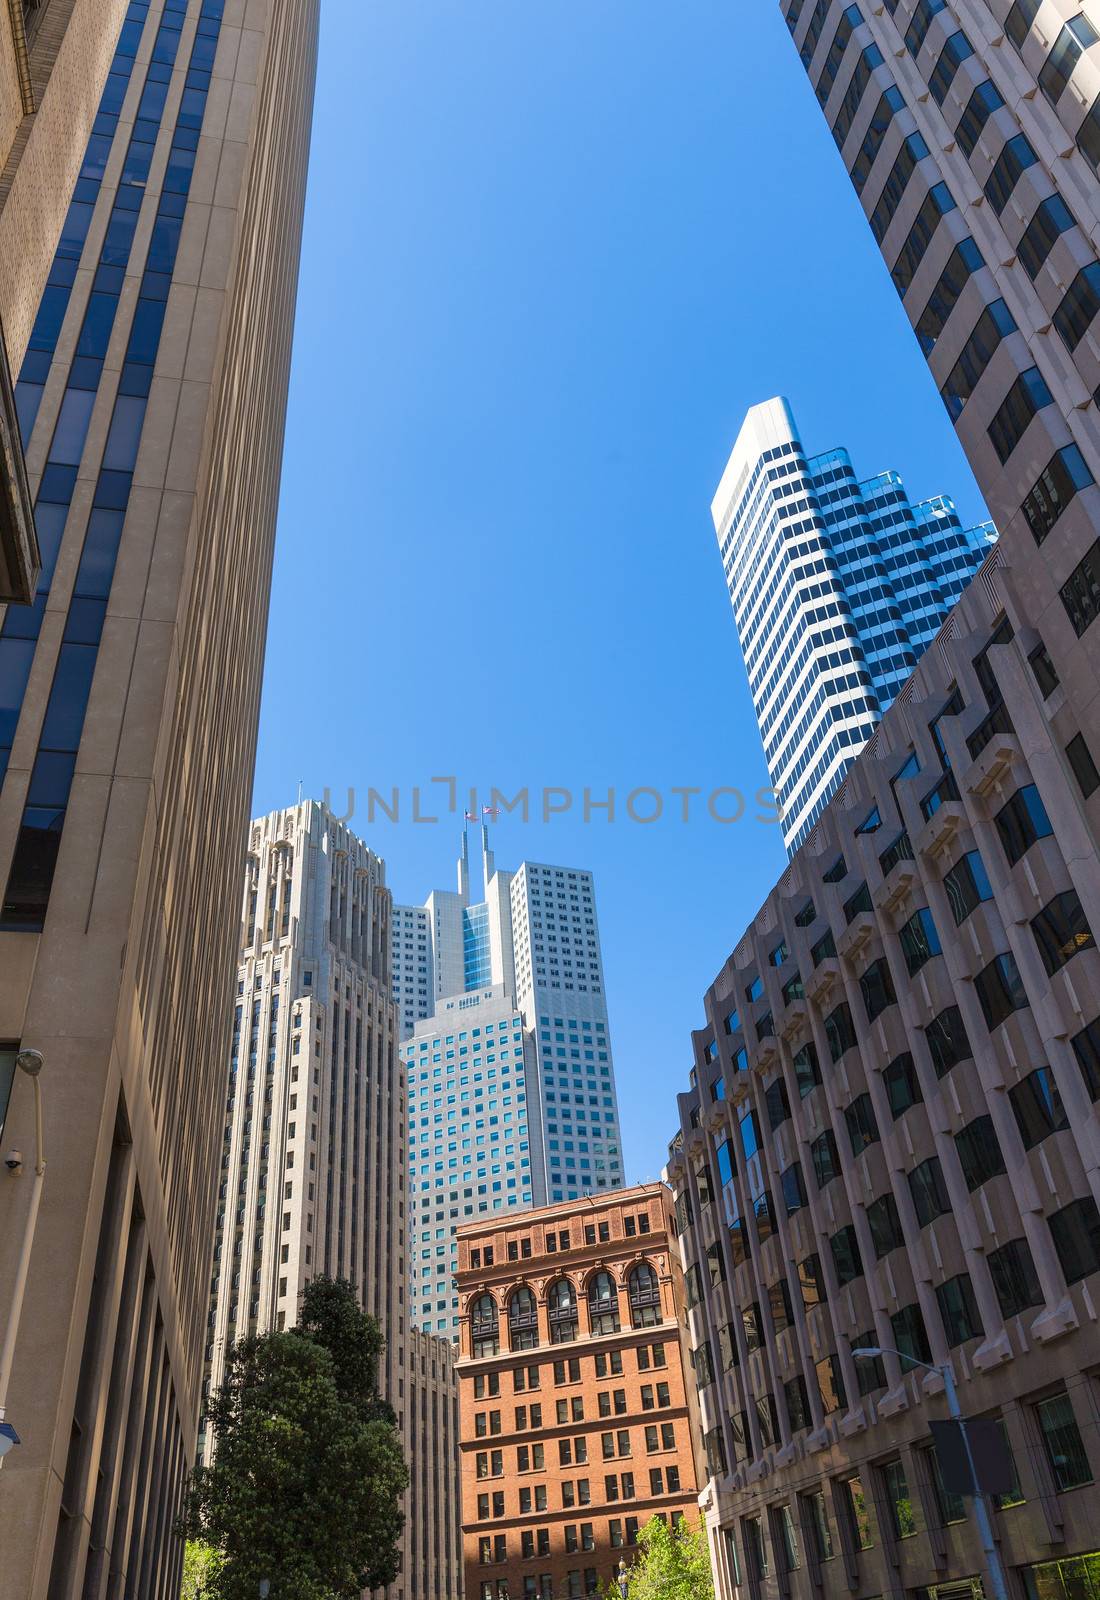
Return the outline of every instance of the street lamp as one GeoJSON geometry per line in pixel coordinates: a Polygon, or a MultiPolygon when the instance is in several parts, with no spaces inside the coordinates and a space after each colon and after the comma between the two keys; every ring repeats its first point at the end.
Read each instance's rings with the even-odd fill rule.
{"type": "Polygon", "coordinates": [[[41,1085],[39,1081],[44,1059],[40,1051],[25,1048],[16,1055],[16,1066],[33,1081],[36,1138],[34,1180],[2,1345],[0,1349],[0,1464],[9,1450],[20,1441],[15,1429],[6,1422],[7,1398],[33,1243],[40,1206],[45,1169],[41,1085]]]}
{"type": "Polygon", "coordinates": [[[625,1562],[625,1558],[621,1556],[617,1574],[617,1579],[619,1591],[622,1600],[627,1600],[629,1587],[628,1570],[625,1562]]]}
{"type": "Polygon", "coordinates": [[[1001,1556],[993,1535],[991,1520],[985,1494],[981,1490],[963,1413],[959,1400],[952,1369],[949,1363],[941,1366],[923,1362],[905,1352],[874,1346],[855,1348],[851,1353],[854,1360],[875,1360],[888,1353],[921,1369],[938,1374],[943,1381],[949,1416],[957,1422],[972,1482],[976,1522],[987,1563],[994,1600],[1009,1600],[1009,1592],[1001,1556]]]}

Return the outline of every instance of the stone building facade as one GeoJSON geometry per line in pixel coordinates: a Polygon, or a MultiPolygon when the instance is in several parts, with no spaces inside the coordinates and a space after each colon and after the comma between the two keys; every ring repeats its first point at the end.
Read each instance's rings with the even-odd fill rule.
{"type": "Polygon", "coordinates": [[[461,1322],[458,1363],[463,1551],[466,1600],[554,1600],[603,1593],[624,1560],[630,1563],[638,1531],[651,1517],[697,1516],[692,1431],[694,1389],[685,1376],[681,1345],[682,1280],[671,1228],[671,1196],[663,1184],[649,1184],[462,1226],[458,1231],[461,1322]]]}
{"type": "Polygon", "coordinates": [[[709,1480],[703,1497],[720,1597],[990,1593],[972,1505],[945,1491],[929,1423],[946,1415],[941,1367],[950,1362],[966,1414],[999,1419],[1014,1486],[994,1511],[995,1536],[1016,1600],[1073,1591],[1098,1548],[1100,1452],[1097,1311],[1100,1288],[1100,959],[1092,929],[1099,927],[1100,740],[1073,693],[1092,679],[1083,649],[1048,651],[1002,540],[706,995],[706,1026],[694,1036],[695,1064],[667,1171],[676,1202],[709,1480]],[[875,1362],[853,1360],[853,1348],[888,1351],[875,1362]]]}
{"type": "MultiPolygon", "coordinates": [[[[16,395],[42,561],[36,604],[5,608],[0,631],[0,1043],[41,1050],[46,1169],[8,1400],[8,1418],[22,1439],[0,1471],[2,1600],[85,1600],[120,1593],[175,1600],[183,1551],[172,1526],[185,1473],[195,1458],[239,919],[240,875],[248,822],[312,108],[319,9],[313,0],[52,0],[41,9],[40,41],[65,17],[110,29],[109,44],[86,32],[61,38],[54,73],[68,61],[74,131],[86,119],[71,167],[50,164],[59,191],[42,217],[48,283],[39,298],[31,278],[2,312],[18,353],[16,395]]],[[[0,1284],[12,1283],[28,1214],[28,1181],[3,1171],[0,1187],[0,1284]]],[[[12,1091],[4,1139],[30,1153],[35,1143],[30,1085],[20,1074],[12,1091]]],[[[42,169],[29,163],[55,91],[50,80],[6,204],[42,169]]]]}

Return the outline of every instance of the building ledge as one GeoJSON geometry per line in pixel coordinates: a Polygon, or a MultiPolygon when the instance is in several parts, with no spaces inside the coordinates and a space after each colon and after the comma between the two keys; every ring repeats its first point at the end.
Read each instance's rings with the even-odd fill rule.
{"type": "Polygon", "coordinates": [[[859,914],[836,940],[838,951],[841,956],[850,961],[854,961],[870,942],[877,931],[875,920],[871,914],[864,912],[859,914]]]}
{"type": "Polygon", "coordinates": [[[1021,759],[1021,750],[1017,739],[1011,734],[997,733],[972,763],[965,776],[964,787],[972,793],[982,796],[997,788],[1016,762],[1021,759]]]}
{"type": "Polygon", "coordinates": [[[917,836],[916,847],[919,854],[936,858],[946,853],[951,847],[958,833],[968,825],[965,810],[961,802],[953,801],[941,804],[928,820],[917,836]]]}
{"type": "Polygon", "coordinates": [[[878,1404],[878,1413],[882,1416],[894,1416],[908,1409],[910,1402],[904,1381],[894,1389],[888,1392],[878,1404]]]}
{"type": "Polygon", "coordinates": [[[879,909],[887,913],[893,913],[907,898],[917,877],[915,865],[911,860],[906,859],[896,863],[888,875],[873,893],[873,901],[879,909]]]}
{"type": "Polygon", "coordinates": [[[1014,1354],[1007,1332],[1003,1329],[997,1336],[982,1343],[972,1357],[974,1367],[984,1372],[993,1370],[1014,1359],[1014,1354]]]}
{"type": "Polygon", "coordinates": [[[40,556],[10,372],[2,332],[0,328],[0,600],[28,604],[33,600],[40,570],[40,556]]]}
{"type": "Polygon", "coordinates": [[[866,1430],[868,1424],[865,1408],[861,1405],[850,1411],[839,1423],[839,1431],[841,1435],[847,1438],[866,1430]]]}
{"type": "Polygon", "coordinates": [[[808,997],[820,1007],[826,1002],[833,988],[841,982],[839,963],[835,957],[829,957],[821,962],[809,975],[805,981],[805,985],[808,997]]]}
{"type": "Polygon", "coordinates": [[[1079,1319],[1072,1302],[1068,1296],[1052,1310],[1046,1312],[1031,1325],[1030,1331],[1033,1338],[1040,1344],[1048,1345],[1058,1338],[1079,1327],[1079,1319]]]}

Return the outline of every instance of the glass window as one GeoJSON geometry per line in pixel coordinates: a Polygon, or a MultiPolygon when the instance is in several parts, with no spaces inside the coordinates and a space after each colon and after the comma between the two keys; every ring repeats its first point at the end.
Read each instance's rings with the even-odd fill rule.
{"type": "Polygon", "coordinates": [[[1018,377],[989,425],[987,432],[1001,464],[1006,464],[1025,433],[1030,422],[1037,412],[1053,403],[1053,399],[1037,367],[1032,367],[1018,377]]]}
{"type": "Polygon", "coordinates": [[[853,1475],[843,1482],[850,1519],[851,1529],[856,1548],[860,1550],[870,1549],[874,1545],[870,1504],[860,1476],[853,1475]]]}
{"type": "Polygon", "coordinates": [[[886,1500],[888,1505],[895,1534],[900,1540],[916,1535],[917,1527],[913,1504],[903,1466],[899,1459],[884,1465],[881,1469],[886,1500]]]}
{"type": "Polygon", "coordinates": [[[1094,947],[1095,942],[1077,894],[1071,889],[1055,896],[1032,921],[1031,927],[1048,975],[1052,975],[1083,949],[1094,947]]]}
{"type": "Polygon", "coordinates": [[[996,215],[1000,218],[1022,172],[1037,162],[1037,156],[1026,137],[1021,133],[1008,140],[1002,148],[984,188],[985,195],[996,215]]]}
{"type": "Polygon", "coordinates": [[[928,1158],[908,1173],[908,1183],[919,1223],[923,1227],[940,1215],[947,1214],[951,1209],[950,1202],[938,1157],[933,1156],[928,1158]]]}
{"type": "Polygon", "coordinates": [[[807,1203],[807,1196],[800,1162],[795,1161],[781,1174],[781,1186],[787,1214],[792,1215],[807,1203]]]}
{"type": "Polygon", "coordinates": [[[1031,1149],[1052,1133],[1064,1130],[1069,1124],[1055,1079],[1049,1066],[1035,1070],[1009,1091],[1009,1098],[1025,1149],[1031,1149]]]}
{"type": "Polygon", "coordinates": [[[804,1098],[817,1086],[822,1082],[815,1046],[811,1043],[806,1043],[794,1054],[793,1063],[796,1081],[800,1098],[804,1098]]]}
{"type": "Polygon", "coordinates": [[[956,925],[961,925],[979,903],[993,898],[992,890],[980,854],[977,850],[971,850],[963,855],[944,877],[944,886],[956,925]]]}
{"type": "Polygon", "coordinates": [[[1007,1319],[1029,1308],[1043,1304],[1043,1297],[1031,1252],[1024,1238],[1009,1241],[986,1257],[1002,1317],[1007,1319]]]}
{"type": "Polygon", "coordinates": [[[938,1078],[943,1078],[958,1062],[972,1059],[972,1052],[959,1009],[955,1006],[950,1006],[938,1014],[923,1031],[927,1042],[931,1059],[938,1078]]]}
{"type": "Polygon", "coordinates": [[[1057,1489],[1063,1492],[1092,1482],[1092,1474],[1083,1442],[1068,1394],[1060,1393],[1038,1403],[1035,1408],[1048,1463],[1057,1489]]]}
{"type": "Polygon", "coordinates": [[[853,1156],[858,1156],[870,1145],[879,1141],[879,1135],[870,1095],[865,1092],[859,1096],[845,1110],[844,1114],[853,1156]]]}
{"type": "Polygon", "coordinates": [[[992,113],[1005,104],[1003,98],[991,80],[987,79],[974,89],[956,129],[956,139],[965,156],[970,160],[983,129],[992,113]]]}
{"type": "Polygon", "coordinates": [[[824,1024],[829,1046],[831,1059],[835,1064],[847,1050],[856,1044],[856,1034],[850,1009],[847,1002],[843,1002],[824,1018],[824,1024]]]}
{"type": "Polygon", "coordinates": [[[858,980],[868,1020],[873,1021],[889,1006],[896,1002],[896,996],[885,957],[880,957],[867,967],[858,980]]]}
{"type": "Polygon", "coordinates": [[[852,1225],[846,1225],[831,1237],[830,1246],[839,1285],[842,1287],[862,1276],[863,1270],[855,1229],[852,1225]]]}
{"type": "Polygon", "coordinates": [[[918,1305],[914,1303],[893,1314],[890,1319],[894,1346],[900,1352],[919,1362],[931,1363],[932,1355],[922,1314],[918,1305]]]}
{"type": "Polygon", "coordinates": [[[1071,1041],[1080,1070],[1090,1097],[1094,1102],[1100,1099],[1100,1016],[1073,1037],[1071,1041]]]}
{"type": "Polygon", "coordinates": [[[810,1149],[818,1190],[824,1188],[827,1184],[840,1175],[840,1161],[834,1136],[831,1129],[827,1129],[812,1142],[810,1149]]]}
{"type": "Polygon", "coordinates": [[[1011,953],[1005,952],[995,957],[974,979],[974,987],[981,1004],[987,1027],[991,1032],[1005,1021],[1014,1011],[1027,1008],[1028,1002],[1019,971],[1011,953]]]}
{"type": "Polygon", "coordinates": [[[1100,775],[1083,734],[1078,734],[1069,740],[1066,746],[1066,754],[1083,797],[1088,798],[1100,785],[1100,775]]]}
{"type": "Polygon", "coordinates": [[[953,1348],[984,1333],[969,1274],[963,1273],[936,1287],[936,1296],[949,1347],[953,1348]]]}
{"type": "Polygon", "coordinates": [[[893,1059],[883,1071],[883,1085],[886,1090],[892,1116],[895,1121],[915,1104],[921,1103],[923,1098],[912,1055],[906,1052],[893,1059]]]}
{"type": "Polygon", "coordinates": [[[782,1078],[776,1078],[765,1090],[765,1100],[770,1130],[774,1131],[791,1116],[791,1108],[785,1084],[782,1078]]]}
{"type": "Polygon", "coordinates": [[[927,907],[917,909],[899,930],[899,937],[909,976],[913,976],[933,957],[943,952],[931,913],[927,907]]]}
{"type": "Polygon", "coordinates": [[[984,1114],[974,1119],[955,1136],[955,1142],[968,1190],[974,1192],[990,1179],[1005,1172],[1005,1165],[991,1116],[984,1114]]]}
{"type": "Polygon", "coordinates": [[[892,1193],[888,1191],[867,1206],[866,1213],[877,1260],[904,1244],[905,1240],[899,1213],[892,1193]]]}
{"type": "Polygon", "coordinates": [[[1100,1270],[1100,1210],[1090,1196],[1072,1202],[1050,1216],[1049,1225],[1059,1259],[1067,1284],[1072,1284],[1100,1270]]]}
{"type": "Polygon", "coordinates": [[[1022,502],[1021,511],[1037,545],[1042,545],[1078,491],[1091,485],[1094,480],[1077,446],[1071,445],[1062,448],[1052,457],[1022,502]]]}

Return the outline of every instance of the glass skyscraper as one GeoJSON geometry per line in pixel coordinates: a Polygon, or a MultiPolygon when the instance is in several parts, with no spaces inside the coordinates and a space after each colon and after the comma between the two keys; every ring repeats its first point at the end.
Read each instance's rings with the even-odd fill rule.
{"type": "Polygon", "coordinates": [[[453,1288],[456,1226],[480,1215],[575,1198],[623,1183],[621,1144],[592,874],[579,869],[524,863],[514,872],[498,869],[482,827],[484,899],[470,904],[468,846],[464,835],[456,892],[434,891],[423,907],[394,907],[391,970],[404,1033],[408,1091],[410,1319],[429,1331],[457,1335],[459,1306],[453,1288]]]}
{"type": "Polygon", "coordinates": [[[749,410],[712,504],[712,514],[767,764],[789,853],[803,841],[988,551],[996,536],[990,522],[964,530],[952,501],[944,496],[912,504],[897,473],[890,471],[861,481],[845,449],[806,456],[789,403],[778,397],[749,410]]]}

